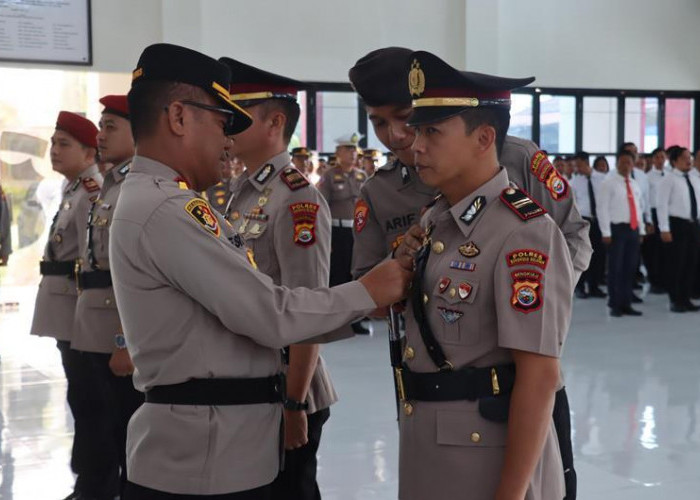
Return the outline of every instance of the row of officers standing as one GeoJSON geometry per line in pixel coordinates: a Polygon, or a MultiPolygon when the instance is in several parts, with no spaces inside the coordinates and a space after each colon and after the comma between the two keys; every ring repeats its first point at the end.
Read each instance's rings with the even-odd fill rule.
{"type": "Polygon", "coordinates": [[[68,401],[76,422],[71,466],[78,479],[68,499],[121,498],[320,499],[316,478],[316,455],[324,424],[337,397],[318,345],[356,334],[349,325],[368,315],[386,315],[388,306],[405,309],[406,329],[398,361],[393,363],[400,414],[399,497],[404,500],[463,497],[478,499],[572,499],[576,497],[568,403],[559,361],[569,326],[574,285],[590,261],[589,223],[580,216],[567,182],[534,143],[507,135],[511,90],[531,83],[534,78],[512,79],[457,70],[431,53],[394,47],[376,50],[359,59],[348,76],[363,101],[378,138],[397,158],[370,177],[353,167],[357,135],[338,145],[338,166],[324,173],[316,189],[292,163],[287,148],[300,114],[295,95],[307,85],[228,58],[217,60],[183,47],[160,43],[146,48],[137,62],[129,96],[106,96],[99,129],[76,114],[61,111],[52,140],[51,163],[68,181],[46,245],[32,333],[56,338],[68,381],[68,401]],[[200,194],[221,181],[220,170],[230,155],[240,159],[248,169],[231,183],[222,215],[200,194]],[[102,161],[113,165],[101,176],[94,164],[96,148],[102,161]]]}
{"type": "Polygon", "coordinates": [[[697,264],[700,254],[700,223],[698,209],[700,201],[700,171],[692,167],[690,150],[681,146],[671,146],[667,152],[658,148],[652,153],[653,168],[647,173],[635,167],[637,148],[633,143],[625,143],[619,149],[615,170],[606,175],[591,168],[588,154],[581,152],[576,155],[579,174],[574,176],[571,181],[577,204],[584,218],[590,222],[590,238],[593,249],[591,264],[577,284],[576,295],[580,298],[607,296],[598,286],[603,282],[607,263],[608,304],[614,317],[626,315],[640,316],[641,312],[632,308],[632,304],[643,302],[633,292],[640,263],[644,262],[651,293],[659,294],[668,293],[671,311],[678,313],[691,312],[700,310],[690,299],[700,297],[700,269],[697,264]],[[664,163],[668,153],[669,164],[664,163]]]}

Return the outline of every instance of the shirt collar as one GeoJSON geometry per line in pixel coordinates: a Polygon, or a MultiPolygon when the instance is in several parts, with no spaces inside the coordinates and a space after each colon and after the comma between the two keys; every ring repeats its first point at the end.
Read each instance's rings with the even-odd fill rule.
{"type": "Polygon", "coordinates": [[[173,180],[181,175],[170,167],[158,161],[142,156],[137,155],[133,157],[131,171],[130,172],[144,173],[156,177],[161,177],[169,180],[173,180]]]}
{"type": "Polygon", "coordinates": [[[247,179],[257,190],[262,192],[267,185],[291,162],[291,157],[287,151],[283,151],[269,160],[259,167],[250,175],[244,174],[247,178],[247,179]],[[265,174],[270,168],[271,165],[272,170],[269,174],[265,174]]]}

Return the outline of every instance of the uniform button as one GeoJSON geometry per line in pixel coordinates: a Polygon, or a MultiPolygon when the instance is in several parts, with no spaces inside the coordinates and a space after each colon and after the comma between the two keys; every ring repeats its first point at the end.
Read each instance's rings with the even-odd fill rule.
{"type": "Polygon", "coordinates": [[[58,243],[61,243],[62,241],[62,236],[61,234],[58,234],[54,235],[54,241],[58,243]]]}
{"type": "Polygon", "coordinates": [[[456,295],[456,290],[455,288],[451,288],[449,292],[450,297],[454,298],[456,295]]]}
{"type": "Polygon", "coordinates": [[[432,246],[432,250],[437,254],[441,254],[444,250],[445,247],[443,242],[439,241],[435,241],[432,246]]]}
{"type": "Polygon", "coordinates": [[[405,403],[404,406],[404,414],[407,416],[412,416],[414,409],[411,403],[405,403]]]}
{"type": "Polygon", "coordinates": [[[470,440],[474,443],[479,443],[481,440],[481,435],[477,432],[472,432],[470,436],[470,440]]]}
{"type": "Polygon", "coordinates": [[[424,304],[427,304],[429,302],[429,298],[427,294],[424,294],[423,296],[423,300],[424,304]]]}
{"type": "Polygon", "coordinates": [[[404,355],[407,360],[411,360],[414,359],[415,355],[415,352],[413,348],[409,346],[407,346],[405,350],[404,355]]]}
{"type": "Polygon", "coordinates": [[[107,298],[107,300],[106,298],[104,302],[105,304],[106,305],[111,305],[112,302],[111,299],[107,298]]]}

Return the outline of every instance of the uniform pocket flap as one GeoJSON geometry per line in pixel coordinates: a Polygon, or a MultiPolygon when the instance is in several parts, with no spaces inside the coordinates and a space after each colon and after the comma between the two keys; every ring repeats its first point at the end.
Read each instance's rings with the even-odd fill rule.
{"type": "Polygon", "coordinates": [[[83,291],[80,300],[85,301],[85,305],[90,308],[109,309],[117,309],[116,302],[112,288],[108,289],[92,289],[88,291],[83,291]]]}
{"type": "Polygon", "coordinates": [[[490,447],[502,447],[506,445],[507,435],[507,423],[500,424],[488,421],[482,418],[477,411],[455,411],[439,410],[436,417],[437,431],[437,444],[459,446],[490,447]]]}
{"type": "Polygon", "coordinates": [[[45,276],[41,284],[42,287],[46,287],[51,294],[77,296],[77,291],[75,282],[67,277],[59,276],[45,276]]]}

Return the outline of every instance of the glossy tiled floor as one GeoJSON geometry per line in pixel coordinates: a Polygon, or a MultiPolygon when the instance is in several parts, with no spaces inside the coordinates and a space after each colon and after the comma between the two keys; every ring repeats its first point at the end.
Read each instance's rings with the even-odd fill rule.
{"type": "MultiPolygon", "coordinates": [[[[629,500],[700,498],[700,440],[698,399],[700,386],[700,313],[669,314],[665,297],[646,297],[643,318],[608,318],[602,300],[577,301],[573,324],[563,359],[572,409],[576,463],[579,475],[579,499],[629,500]]],[[[1,452],[0,499],[53,500],[66,495],[72,483],[68,465],[72,422],[64,400],[65,386],[57,352],[52,341],[30,338],[27,333],[32,312],[34,290],[30,288],[0,288],[0,302],[20,301],[18,310],[0,312],[0,402],[1,452]]],[[[325,500],[396,499],[397,484],[397,432],[384,324],[376,323],[373,337],[360,337],[325,347],[325,354],[341,398],[327,424],[319,458],[319,478],[325,500]]]]}

